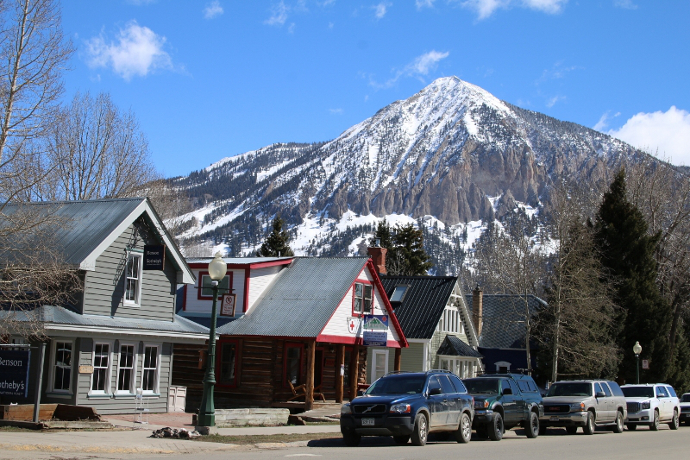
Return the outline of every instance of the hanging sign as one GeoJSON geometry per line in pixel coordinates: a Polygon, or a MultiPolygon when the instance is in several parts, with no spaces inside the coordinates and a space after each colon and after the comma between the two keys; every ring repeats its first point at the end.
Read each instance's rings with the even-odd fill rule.
{"type": "Polygon", "coordinates": [[[144,251],[143,270],[163,270],[165,265],[165,245],[144,245],[144,251]]]}
{"type": "Polygon", "coordinates": [[[30,351],[4,350],[0,350],[0,395],[28,397],[29,375],[30,351]]]}

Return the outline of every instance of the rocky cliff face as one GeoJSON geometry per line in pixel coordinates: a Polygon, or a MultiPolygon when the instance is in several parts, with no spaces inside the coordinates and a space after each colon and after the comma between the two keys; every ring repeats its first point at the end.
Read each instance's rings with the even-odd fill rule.
{"type": "Polygon", "coordinates": [[[538,207],[547,195],[548,188],[558,177],[565,176],[582,181],[599,181],[624,161],[640,158],[645,155],[621,141],[579,125],[561,121],[502,102],[484,90],[454,77],[440,78],[408,99],[392,103],[330,142],[318,144],[278,144],[221,161],[210,167],[174,182],[186,188],[204,211],[196,214],[198,225],[189,229],[185,236],[204,235],[223,240],[242,239],[249,245],[264,234],[259,229],[278,212],[291,227],[301,224],[307,216],[319,216],[323,232],[329,232],[325,219],[339,219],[349,211],[362,215],[383,216],[400,213],[415,218],[430,216],[449,226],[477,220],[493,220],[496,213],[505,213],[516,201],[538,207]],[[495,208],[488,198],[500,196],[501,207],[495,208]],[[247,232],[256,231],[257,235],[250,237],[247,232]]]}

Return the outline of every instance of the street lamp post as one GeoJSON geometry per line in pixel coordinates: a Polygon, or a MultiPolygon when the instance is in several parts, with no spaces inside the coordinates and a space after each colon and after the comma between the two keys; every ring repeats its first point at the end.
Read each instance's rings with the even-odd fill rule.
{"type": "Polygon", "coordinates": [[[218,284],[226,275],[227,265],[223,259],[219,251],[209,264],[209,275],[212,281],[213,298],[208,350],[206,364],[206,370],[203,382],[203,394],[198,418],[197,422],[199,426],[215,426],[214,387],[216,382],[215,377],[215,353],[216,331],[218,284]]]}
{"type": "Polygon", "coordinates": [[[636,369],[637,383],[638,385],[640,380],[639,377],[639,355],[641,354],[642,348],[638,341],[637,340],[635,344],[633,347],[633,351],[635,355],[636,359],[636,369]]]}

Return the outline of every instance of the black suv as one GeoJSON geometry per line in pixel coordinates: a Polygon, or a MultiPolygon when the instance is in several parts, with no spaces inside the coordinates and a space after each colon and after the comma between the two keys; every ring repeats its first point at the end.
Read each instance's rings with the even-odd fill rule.
{"type": "Polygon", "coordinates": [[[542,396],[534,380],[529,375],[513,374],[487,374],[462,380],[469,392],[475,399],[475,415],[473,426],[479,438],[488,437],[492,440],[501,440],[506,429],[521,425],[525,430],[527,437],[536,438],[539,433],[539,418],[543,415],[542,396]]]}
{"type": "Polygon", "coordinates": [[[448,371],[439,370],[416,373],[390,373],[375,381],[364,394],[343,405],[341,411],[340,426],[344,441],[349,447],[358,445],[362,436],[392,436],[397,444],[406,444],[411,438],[414,445],[425,446],[429,432],[452,432],[458,443],[467,443],[471,438],[472,420],[474,416],[473,401],[462,382],[456,375],[448,371]]]}

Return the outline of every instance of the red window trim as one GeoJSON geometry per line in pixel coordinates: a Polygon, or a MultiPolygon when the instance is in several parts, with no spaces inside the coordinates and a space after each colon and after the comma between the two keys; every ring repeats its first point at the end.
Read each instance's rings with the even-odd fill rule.
{"type": "MultiPolygon", "coordinates": [[[[214,296],[206,296],[202,295],[203,287],[203,276],[209,276],[209,271],[200,271],[198,276],[198,280],[197,299],[200,300],[212,300],[214,296]]],[[[226,275],[229,277],[229,287],[232,291],[233,285],[233,271],[228,271],[226,275]]],[[[219,291],[219,298],[221,298],[224,292],[219,291]]]]}
{"type": "Polygon", "coordinates": [[[241,358],[241,342],[239,339],[221,338],[217,341],[216,347],[217,346],[216,366],[218,379],[217,386],[222,387],[230,388],[239,386],[240,378],[240,372],[241,366],[239,365],[241,358]],[[222,346],[225,343],[231,343],[235,344],[235,364],[234,379],[232,383],[224,382],[220,380],[221,376],[222,346]]]}
{"type": "Polygon", "coordinates": [[[351,290],[352,288],[352,307],[351,305],[352,316],[357,317],[361,317],[367,315],[372,315],[374,310],[375,296],[375,287],[373,283],[367,280],[355,280],[352,285],[351,290]],[[363,312],[355,312],[354,308],[355,304],[356,296],[356,284],[370,285],[372,289],[371,306],[371,310],[369,313],[363,312]]]}
{"type": "Polygon", "coordinates": [[[283,385],[284,388],[289,388],[287,376],[287,370],[288,348],[300,348],[299,365],[298,372],[297,385],[306,382],[302,382],[302,369],[304,362],[304,352],[305,344],[297,342],[286,342],[284,347],[283,354],[283,369],[282,373],[283,385]]]}

